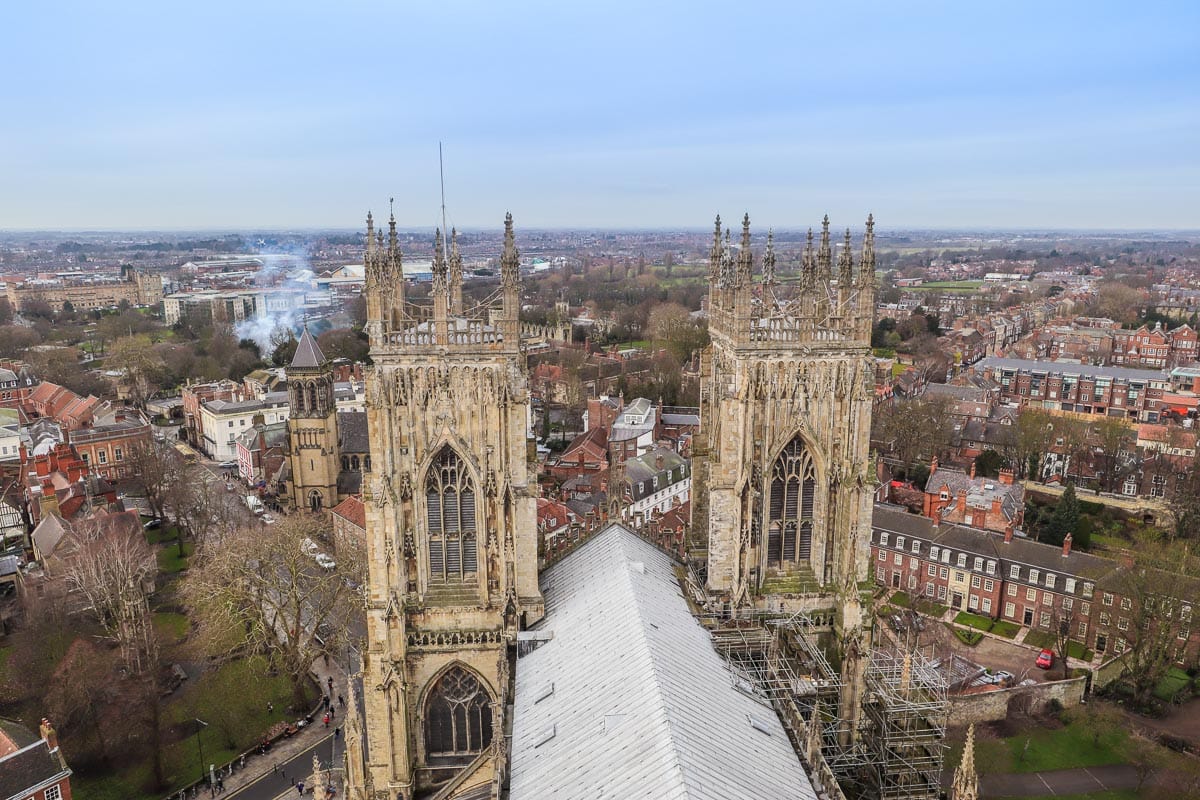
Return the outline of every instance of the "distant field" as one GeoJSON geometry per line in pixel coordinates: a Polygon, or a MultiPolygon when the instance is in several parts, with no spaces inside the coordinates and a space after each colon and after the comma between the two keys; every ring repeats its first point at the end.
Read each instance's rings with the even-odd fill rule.
{"type": "Polygon", "coordinates": [[[939,281],[926,283],[912,288],[919,291],[925,290],[971,291],[984,286],[984,281],[939,281]]]}

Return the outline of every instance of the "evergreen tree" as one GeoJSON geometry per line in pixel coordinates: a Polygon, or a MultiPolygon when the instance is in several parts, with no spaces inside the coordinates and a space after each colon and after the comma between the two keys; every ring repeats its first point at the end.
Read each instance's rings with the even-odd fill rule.
{"type": "Polygon", "coordinates": [[[1074,484],[1068,484],[1053,512],[1046,528],[1047,541],[1054,544],[1061,544],[1068,533],[1073,533],[1080,520],[1080,506],[1076,494],[1074,484]]]}

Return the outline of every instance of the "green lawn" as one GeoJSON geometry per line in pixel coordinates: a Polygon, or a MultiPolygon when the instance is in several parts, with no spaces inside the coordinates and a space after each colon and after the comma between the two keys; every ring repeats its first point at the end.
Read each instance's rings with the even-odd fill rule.
{"type": "Polygon", "coordinates": [[[167,545],[160,549],[157,556],[160,571],[164,573],[177,573],[187,568],[187,560],[194,550],[194,546],[190,543],[184,543],[184,556],[180,558],[178,545],[173,544],[167,545]]]}
{"type": "MultiPolygon", "coordinates": [[[[1022,796],[1021,800],[1138,800],[1141,796],[1134,790],[1116,790],[1093,793],[1066,795],[1045,795],[1033,797],[1022,796]]],[[[997,800],[1010,800],[1007,796],[997,797],[997,800]]]]}
{"type": "Polygon", "coordinates": [[[1057,644],[1055,636],[1047,632],[1035,630],[1030,630],[1025,637],[1024,642],[1028,646],[1045,649],[1055,649],[1057,644]]]}
{"type": "Polygon", "coordinates": [[[902,591],[898,591],[892,595],[889,602],[893,605],[898,607],[907,609],[911,607],[911,600],[908,594],[902,591]]]}
{"type": "Polygon", "coordinates": [[[1187,687],[1191,682],[1191,678],[1183,671],[1173,667],[1154,690],[1154,695],[1159,699],[1165,702],[1171,702],[1176,695],[1187,687]]]}
{"type": "MultiPolygon", "coordinates": [[[[1004,740],[976,736],[976,765],[981,774],[1002,773],[1021,773],[1125,763],[1129,730],[1126,726],[1116,726],[1104,730],[1095,741],[1085,716],[1080,714],[1064,727],[1054,729],[1040,727],[1004,740]]],[[[961,758],[962,741],[954,743],[947,755],[946,764],[952,769],[961,758]]]]}
{"type": "Polygon", "coordinates": [[[994,623],[991,630],[992,633],[1011,639],[1016,637],[1020,630],[1020,626],[1015,623],[1003,620],[999,620],[994,623]]]}
{"type": "Polygon", "coordinates": [[[161,639],[168,644],[176,644],[186,636],[190,625],[188,618],[184,615],[179,613],[162,611],[155,611],[154,616],[154,623],[161,639]]]}
{"type": "MultiPolygon", "coordinates": [[[[163,724],[174,727],[181,738],[167,746],[164,752],[165,770],[168,782],[175,789],[191,783],[201,775],[199,750],[202,745],[205,762],[221,765],[253,746],[274,722],[296,719],[301,714],[287,711],[292,695],[289,681],[283,676],[270,677],[265,659],[256,657],[224,665],[204,675],[167,698],[163,724]],[[193,721],[198,718],[209,724],[203,729],[193,721]],[[274,712],[267,711],[267,702],[273,703],[274,712]]],[[[165,796],[171,791],[146,792],[151,771],[149,763],[141,762],[119,772],[96,776],[77,773],[71,778],[75,796],[92,800],[154,800],[165,796]]],[[[309,699],[317,697],[315,688],[310,688],[309,699]]]]}
{"type": "Polygon", "coordinates": [[[955,623],[967,626],[982,631],[987,632],[991,630],[993,626],[993,620],[987,617],[964,611],[955,616],[955,623]]]}

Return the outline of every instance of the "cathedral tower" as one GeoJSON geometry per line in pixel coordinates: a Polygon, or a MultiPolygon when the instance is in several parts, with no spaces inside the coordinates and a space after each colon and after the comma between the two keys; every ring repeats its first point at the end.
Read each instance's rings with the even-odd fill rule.
{"type": "Polygon", "coordinates": [[[337,480],[339,471],[337,417],[334,390],[334,377],[330,366],[311,334],[305,326],[291,364],[286,369],[291,413],[287,425],[293,502],[296,508],[318,511],[338,504],[337,480]]]}
{"type": "Polygon", "coordinates": [[[860,585],[867,580],[873,477],[868,461],[873,375],[869,346],[874,294],[873,220],[869,218],[856,271],[848,230],[835,267],[827,216],[815,251],[810,230],[798,280],[787,283],[788,295],[777,277],[773,237],[768,236],[760,281],[754,281],[749,216],[735,245],[717,218],[710,259],[708,310],[712,346],[705,356],[702,396],[703,438],[694,452],[698,489],[693,525],[708,532],[708,588],[729,605],[825,613],[831,609],[844,682],[841,716],[853,722],[860,706],[867,638],[860,585]]]}
{"type": "Polygon", "coordinates": [[[367,638],[363,655],[363,720],[348,721],[348,732],[363,731],[346,742],[350,798],[411,798],[455,782],[447,797],[489,786],[505,769],[505,706],[510,703],[509,656],[518,630],[544,614],[537,578],[535,499],[526,459],[528,385],[519,342],[519,261],[510,214],[505,221],[500,287],[488,300],[464,308],[461,261],[454,236],[448,261],[441,232],[436,233],[430,307],[406,303],[394,217],[390,220],[386,247],[369,216],[365,287],[373,366],[367,376],[368,422],[375,479],[364,486],[369,574],[367,593],[367,638]]]}

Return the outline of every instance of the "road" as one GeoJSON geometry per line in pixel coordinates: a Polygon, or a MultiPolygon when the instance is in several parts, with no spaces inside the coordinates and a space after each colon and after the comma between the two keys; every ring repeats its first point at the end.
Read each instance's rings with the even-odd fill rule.
{"type": "MultiPolygon", "coordinates": [[[[300,779],[307,781],[312,771],[312,763],[314,752],[320,758],[323,767],[329,765],[332,755],[335,766],[339,766],[342,753],[342,745],[340,737],[335,741],[333,736],[326,736],[318,742],[282,764],[279,773],[269,771],[260,778],[233,793],[221,796],[223,800],[274,800],[279,796],[300,798],[293,788],[293,781],[300,779]]],[[[268,753],[255,759],[255,768],[269,770],[272,764],[272,753],[268,753]]]]}

